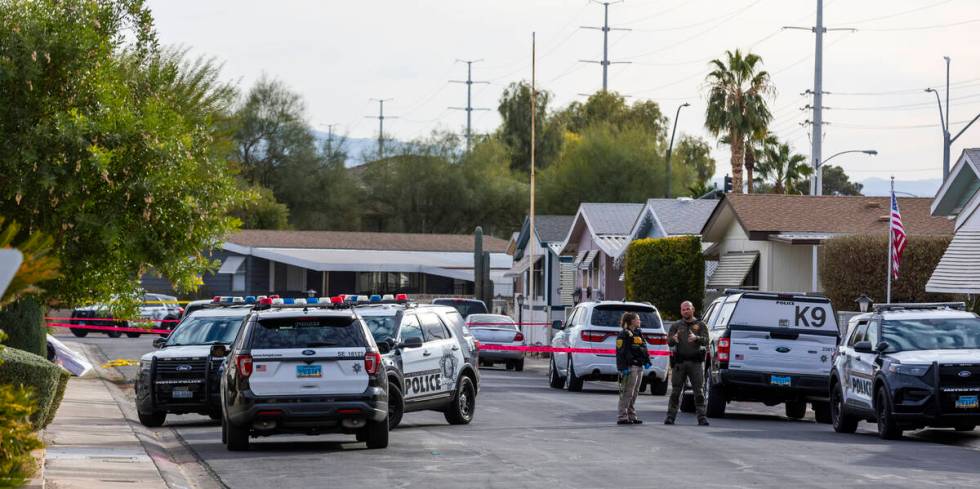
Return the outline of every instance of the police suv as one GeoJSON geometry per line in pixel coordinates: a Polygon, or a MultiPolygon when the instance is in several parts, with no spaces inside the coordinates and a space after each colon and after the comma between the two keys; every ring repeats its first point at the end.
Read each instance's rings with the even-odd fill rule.
{"type": "MultiPolygon", "coordinates": [[[[808,401],[812,405],[816,420],[823,423],[830,423],[830,409],[827,397],[833,355],[840,335],[834,310],[826,297],[811,294],[727,290],[725,295],[712,302],[705,311],[704,321],[709,330],[710,342],[707,350],[705,383],[706,413],[708,417],[724,417],[727,403],[735,401],[761,402],[771,407],[784,402],[787,417],[797,419],[805,417],[808,401]]],[[[686,400],[685,404],[693,406],[692,400],[686,400]]]]}
{"type": "Polygon", "coordinates": [[[399,424],[404,413],[425,410],[441,411],[449,424],[468,424],[474,418],[479,382],[477,345],[468,336],[463,316],[451,306],[407,304],[407,297],[399,294],[397,303],[385,304],[381,296],[373,296],[374,302],[356,308],[383,353],[383,363],[387,373],[389,390],[389,425],[392,429],[399,424]]]}
{"type": "Polygon", "coordinates": [[[647,340],[649,352],[658,351],[663,354],[651,356],[652,367],[641,385],[641,391],[649,384],[652,395],[664,395],[667,390],[667,375],[669,358],[666,335],[659,313],[651,304],[620,301],[581,302],[574,308],[566,321],[555,323],[552,327],[558,330],[553,337],[552,347],[572,350],[568,352],[553,354],[549,366],[549,383],[552,388],[566,388],[570,391],[581,391],[585,380],[602,380],[613,381],[618,379],[620,373],[616,367],[615,342],[621,329],[621,318],[625,312],[635,312],[640,316],[642,336],[647,340]]]}
{"type": "Polygon", "coordinates": [[[385,448],[388,444],[388,384],[378,347],[363,321],[351,307],[342,305],[339,297],[334,300],[323,298],[297,299],[264,298],[250,313],[228,352],[223,345],[215,345],[211,352],[214,357],[228,356],[221,379],[222,441],[230,451],[248,450],[251,437],[290,433],[308,434],[337,433],[353,434],[370,448],[385,448]]]}
{"type": "Polygon", "coordinates": [[[930,427],[945,427],[963,431],[973,430],[980,421],[980,318],[975,314],[964,311],[964,303],[936,303],[932,304],[883,304],[875,306],[873,312],[859,315],[850,320],[846,338],[835,356],[831,387],[833,425],[836,432],[853,433],[861,420],[876,421],[879,436],[884,439],[900,438],[902,431],[930,427]]]}

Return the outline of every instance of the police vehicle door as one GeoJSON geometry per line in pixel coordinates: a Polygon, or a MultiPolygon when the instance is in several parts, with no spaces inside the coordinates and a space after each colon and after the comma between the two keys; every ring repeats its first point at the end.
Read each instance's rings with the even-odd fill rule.
{"type": "Polygon", "coordinates": [[[438,362],[437,357],[429,350],[420,322],[414,313],[403,316],[399,330],[399,341],[403,342],[409,338],[417,337],[422,340],[423,346],[416,348],[401,348],[402,370],[405,384],[403,394],[406,400],[416,400],[435,390],[435,384],[439,381],[436,373],[438,362]]]}
{"type": "Polygon", "coordinates": [[[872,408],[873,363],[876,356],[872,353],[859,353],[854,350],[854,346],[859,342],[868,341],[869,321],[860,321],[855,327],[851,336],[848,340],[845,352],[845,360],[844,369],[846,373],[846,398],[849,403],[858,405],[867,409],[872,408]]]}
{"type": "Polygon", "coordinates": [[[456,387],[455,382],[463,362],[462,354],[458,341],[454,339],[449,329],[438,315],[434,313],[421,313],[419,317],[426,340],[424,347],[435,360],[438,377],[436,381],[436,392],[452,392],[456,387]]]}

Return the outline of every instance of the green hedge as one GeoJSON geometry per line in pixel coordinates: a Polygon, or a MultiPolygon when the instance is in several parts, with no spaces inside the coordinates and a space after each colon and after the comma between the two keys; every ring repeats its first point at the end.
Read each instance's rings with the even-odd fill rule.
{"type": "MultiPolygon", "coordinates": [[[[839,237],[828,240],[822,247],[819,263],[819,275],[825,292],[838,311],[857,311],[856,298],[865,293],[876,302],[886,302],[888,236],[863,236],[839,237]]],[[[950,242],[952,237],[910,236],[901,261],[899,278],[892,282],[892,302],[922,302],[962,300],[952,295],[927,293],[924,288],[950,242]]]]}
{"type": "Polygon", "coordinates": [[[13,348],[7,347],[0,347],[0,384],[21,385],[33,389],[37,402],[37,408],[32,414],[30,419],[34,429],[38,430],[44,428],[53,418],[60,404],[69,376],[63,369],[50,362],[46,358],[13,348]]]}
{"type": "Polygon", "coordinates": [[[634,301],[647,301],[657,306],[663,319],[678,319],[680,303],[687,300],[700,307],[704,299],[704,259],[701,248],[701,239],[695,236],[683,236],[679,237],[641,239],[632,242],[626,251],[625,268],[626,299],[634,301]]]}
{"type": "Polygon", "coordinates": [[[42,356],[46,356],[46,337],[47,333],[44,320],[44,309],[41,303],[35,297],[27,296],[0,309],[0,329],[4,330],[8,336],[4,344],[10,347],[29,352],[42,356]]]}

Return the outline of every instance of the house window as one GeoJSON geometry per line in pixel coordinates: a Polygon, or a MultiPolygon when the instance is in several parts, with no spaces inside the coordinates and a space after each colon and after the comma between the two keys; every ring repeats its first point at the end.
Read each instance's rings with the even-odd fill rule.
{"type": "Polygon", "coordinates": [[[246,287],[246,279],[244,267],[240,267],[233,275],[232,282],[232,291],[245,291],[246,287]]]}

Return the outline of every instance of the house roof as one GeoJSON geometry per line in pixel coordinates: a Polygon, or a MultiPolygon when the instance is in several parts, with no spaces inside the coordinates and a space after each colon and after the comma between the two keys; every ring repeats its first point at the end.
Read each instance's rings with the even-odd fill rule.
{"type": "Polygon", "coordinates": [[[709,218],[719,201],[714,199],[696,199],[683,198],[679,199],[648,199],[645,206],[654,212],[667,235],[698,235],[709,218]]]}
{"type": "Polygon", "coordinates": [[[535,226],[539,239],[544,243],[560,242],[564,240],[574,220],[575,216],[571,215],[535,215],[535,226]]]}
{"type": "Polygon", "coordinates": [[[932,203],[931,211],[935,215],[957,215],[963,210],[966,204],[980,189],[980,148],[965,149],[938,191],[932,203]]]}
{"type": "MultiPolygon", "coordinates": [[[[783,233],[883,234],[887,231],[890,197],[836,196],[810,196],[767,194],[728,194],[712,214],[702,232],[706,241],[714,241],[723,236],[725,229],[717,229],[726,208],[750,236],[754,233],[772,234],[783,233]]],[[[930,213],[931,198],[898,198],[899,207],[906,232],[911,235],[953,235],[953,222],[943,217],[933,217],[930,213]]]]}
{"type": "Polygon", "coordinates": [[[621,203],[584,203],[580,205],[580,211],[588,222],[593,233],[597,235],[628,235],[636,219],[645,204],[621,203]]]}
{"type": "MultiPolygon", "coordinates": [[[[411,251],[473,252],[474,246],[473,235],[439,234],[386,233],[329,231],[254,230],[240,230],[227,237],[226,242],[247,247],[353,250],[411,251]]],[[[501,254],[506,251],[508,241],[485,235],[483,239],[483,250],[501,254]]]]}

